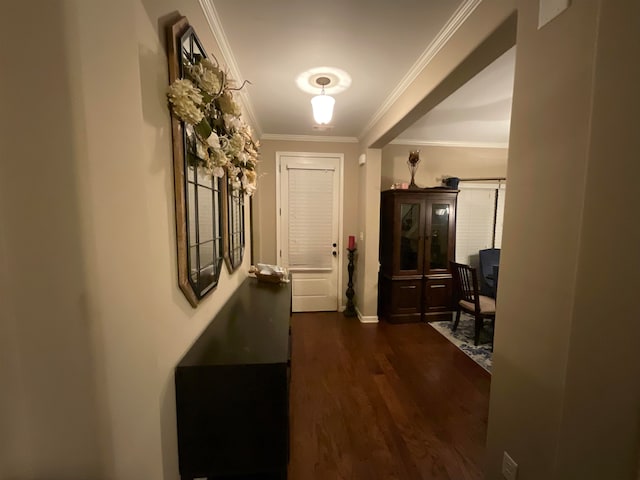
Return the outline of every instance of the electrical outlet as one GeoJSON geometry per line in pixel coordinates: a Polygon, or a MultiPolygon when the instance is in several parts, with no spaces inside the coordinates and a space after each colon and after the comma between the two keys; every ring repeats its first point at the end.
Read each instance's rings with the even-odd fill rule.
{"type": "Polygon", "coordinates": [[[502,473],[503,477],[507,480],[517,480],[517,475],[518,465],[509,455],[505,450],[503,457],[502,468],[502,473]]]}

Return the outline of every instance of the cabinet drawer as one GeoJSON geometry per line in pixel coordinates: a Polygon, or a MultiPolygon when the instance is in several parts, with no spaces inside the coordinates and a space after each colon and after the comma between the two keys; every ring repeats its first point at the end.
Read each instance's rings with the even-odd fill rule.
{"type": "Polygon", "coordinates": [[[451,311],[452,305],[452,278],[448,277],[449,278],[425,279],[424,308],[425,315],[434,314],[451,311]]]}
{"type": "Polygon", "coordinates": [[[380,286],[381,286],[380,309],[383,317],[388,321],[394,323],[418,322],[421,320],[422,306],[422,285],[423,281],[421,279],[399,280],[393,280],[382,278],[380,286]]]}

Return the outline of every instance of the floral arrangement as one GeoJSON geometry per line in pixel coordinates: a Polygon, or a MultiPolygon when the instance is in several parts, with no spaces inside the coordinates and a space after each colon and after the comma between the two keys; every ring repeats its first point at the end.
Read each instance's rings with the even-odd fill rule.
{"type": "Polygon", "coordinates": [[[241,117],[240,108],[233,98],[233,92],[241,89],[247,81],[240,88],[234,88],[233,82],[217,64],[198,55],[193,63],[185,62],[183,70],[183,78],[176,79],[169,87],[168,96],[170,107],[174,115],[186,124],[188,158],[211,176],[222,178],[227,170],[232,187],[252,195],[257,187],[256,167],[258,159],[259,143],[253,139],[251,129],[241,117]]]}

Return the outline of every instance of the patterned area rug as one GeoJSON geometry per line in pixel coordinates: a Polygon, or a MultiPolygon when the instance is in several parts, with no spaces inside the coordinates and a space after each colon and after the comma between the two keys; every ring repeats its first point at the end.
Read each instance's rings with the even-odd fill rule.
{"type": "Polygon", "coordinates": [[[493,332],[493,325],[487,320],[481,332],[479,346],[474,346],[474,318],[463,313],[456,331],[452,332],[453,321],[446,321],[430,322],[429,324],[488,372],[491,373],[492,364],[491,339],[493,332]]]}

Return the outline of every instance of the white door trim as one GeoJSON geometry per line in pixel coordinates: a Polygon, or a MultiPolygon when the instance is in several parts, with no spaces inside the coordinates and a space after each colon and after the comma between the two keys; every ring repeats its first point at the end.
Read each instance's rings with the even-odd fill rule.
{"type": "Polygon", "coordinates": [[[339,310],[345,307],[342,305],[343,293],[343,272],[344,268],[343,261],[345,257],[342,242],[343,238],[344,182],[344,154],[339,153],[299,152],[281,151],[276,151],[276,254],[277,264],[281,266],[281,250],[282,246],[281,241],[281,200],[280,196],[281,190],[281,156],[288,156],[332,158],[337,158],[339,163],[338,171],[339,179],[338,206],[338,247],[337,245],[338,259],[337,302],[336,309],[339,310]]]}

